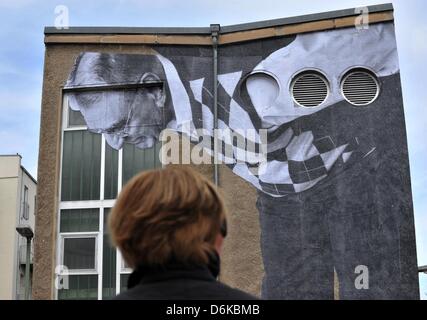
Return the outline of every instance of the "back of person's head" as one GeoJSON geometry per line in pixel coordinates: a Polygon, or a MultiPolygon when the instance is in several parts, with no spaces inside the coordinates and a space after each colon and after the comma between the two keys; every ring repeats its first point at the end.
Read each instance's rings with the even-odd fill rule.
{"type": "Polygon", "coordinates": [[[110,215],[109,224],[113,243],[118,247],[129,266],[133,268],[143,265],[148,266],[163,266],[172,260],[190,264],[208,264],[210,255],[215,252],[215,241],[225,221],[225,206],[214,184],[200,174],[188,168],[171,166],[158,170],[145,171],[136,176],[127,183],[122,190],[110,215]]]}

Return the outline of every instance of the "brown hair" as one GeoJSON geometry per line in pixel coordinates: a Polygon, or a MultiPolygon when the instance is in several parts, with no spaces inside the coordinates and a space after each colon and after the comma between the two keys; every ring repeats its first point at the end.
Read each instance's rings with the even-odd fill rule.
{"type": "Polygon", "coordinates": [[[213,253],[215,240],[225,219],[225,207],[222,199],[218,193],[216,186],[200,174],[188,168],[169,166],[160,170],[145,171],[136,176],[125,185],[118,198],[109,218],[109,226],[113,243],[119,248],[126,262],[134,268],[140,265],[164,265],[172,258],[185,263],[208,264],[210,251],[213,253]]]}

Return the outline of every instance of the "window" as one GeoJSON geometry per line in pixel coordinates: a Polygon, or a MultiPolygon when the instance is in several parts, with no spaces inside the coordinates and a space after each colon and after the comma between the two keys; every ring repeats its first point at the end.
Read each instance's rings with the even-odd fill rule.
{"type": "Polygon", "coordinates": [[[79,127],[86,126],[86,123],[80,111],[75,111],[70,108],[68,108],[68,127],[79,127]]]}
{"type": "Polygon", "coordinates": [[[97,269],[98,263],[97,254],[99,223],[99,208],[92,208],[90,209],[64,209],[60,211],[60,222],[59,226],[61,243],[61,259],[60,264],[66,267],[65,274],[68,280],[68,289],[64,289],[58,290],[58,299],[97,299],[98,295],[98,280],[97,269]]]}
{"type": "Polygon", "coordinates": [[[111,147],[107,144],[105,144],[105,154],[104,187],[104,199],[115,199],[117,195],[118,189],[118,162],[119,152],[111,147]]]}
{"type": "Polygon", "coordinates": [[[30,219],[29,218],[29,211],[28,194],[28,187],[26,186],[24,186],[24,197],[22,207],[22,217],[26,220],[30,219]]]}
{"type": "Polygon", "coordinates": [[[57,264],[67,266],[66,270],[59,268],[58,275],[68,277],[69,289],[57,289],[57,299],[109,299],[127,287],[127,279],[132,270],[125,264],[119,252],[111,245],[107,225],[108,217],[115,200],[123,185],[135,175],[144,170],[161,167],[161,163],[159,159],[160,143],[151,148],[142,150],[130,144],[125,144],[121,150],[117,150],[109,146],[104,137],[100,134],[89,132],[86,127],[80,113],[70,110],[65,95],[64,104],[64,109],[61,169],[60,198],[58,217],[58,241],[57,264]]]}
{"type": "Polygon", "coordinates": [[[129,272],[131,269],[129,265],[128,265],[124,259],[122,261],[122,267],[121,265],[122,269],[122,272],[129,272]]]}
{"type": "Polygon", "coordinates": [[[127,274],[121,274],[120,282],[121,284],[120,291],[125,291],[127,288],[127,284],[129,279],[130,273],[125,273],[127,274]]]}
{"type": "Polygon", "coordinates": [[[69,209],[61,210],[60,219],[60,232],[97,232],[99,229],[99,209],[69,209]]]}
{"type": "Polygon", "coordinates": [[[110,208],[104,210],[103,247],[103,268],[102,272],[103,276],[103,281],[102,288],[103,286],[102,295],[103,299],[115,297],[116,293],[116,256],[117,256],[115,248],[111,245],[107,226],[108,216],[110,212],[110,208]]]}
{"type": "Polygon", "coordinates": [[[88,300],[96,300],[98,292],[98,279],[96,275],[72,275],[68,277],[68,289],[64,289],[58,290],[58,300],[81,300],[83,299],[88,300]]]}
{"type": "Polygon", "coordinates": [[[120,271],[120,291],[122,291],[127,290],[127,286],[129,277],[132,271],[132,270],[124,260],[125,259],[121,258],[120,271]]]}
{"type": "Polygon", "coordinates": [[[159,141],[153,148],[147,149],[139,149],[134,145],[126,143],[123,148],[123,170],[122,174],[123,176],[123,185],[135,175],[144,170],[147,170],[155,168],[159,168],[162,166],[159,159],[159,155],[161,144],[159,141]]]}
{"type": "Polygon", "coordinates": [[[96,260],[95,256],[96,250],[96,236],[63,236],[63,258],[62,265],[66,266],[68,270],[91,271],[96,271],[96,260]]]}
{"type": "Polygon", "coordinates": [[[64,209],[60,211],[60,226],[59,224],[61,243],[61,264],[66,267],[65,271],[65,275],[68,279],[68,289],[62,289],[58,291],[58,299],[97,299],[98,295],[98,278],[97,271],[98,263],[97,252],[99,224],[99,208],[94,209],[64,209]]]}
{"type": "Polygon", "coordinates": [[[62,169],[61,198],[62,201],[88,200],[94,200],[99,199],[100,193],[100,177],[101,155],[101,135],[92,133],[85,130],[83,131],[68,131],[64,132],[63,147],[62,169]]]}

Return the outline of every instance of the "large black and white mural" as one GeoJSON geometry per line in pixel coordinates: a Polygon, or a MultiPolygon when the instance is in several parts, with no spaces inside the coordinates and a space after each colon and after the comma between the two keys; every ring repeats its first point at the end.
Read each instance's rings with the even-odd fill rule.
{"type": "Polygon", "coordinates": [[[214,148],[214,92],[212,47],[167,45],[147,47],[139,54],[83,52],[78,56],[66,84],[69,108],[82,114],[89,130],[104,135],[107,143],[114,149],[121,149],[124,143],[131,143],[142,149],[152,147],[160,138],[162,130],[169,129],[188,137],[231,168],[234,173],[252,184],[258,191],[257,203],[261,228],[261,245],[265,274],[262,286],[262,297],[268,299],[334,299],[334,275],[338,278],[340,299],[418,299],[418,286],[410,180],[403,107],[394,27],[392,23],[370,24],[367,29],[347,28],[244,42],[219,46],[218,103],[218,129],[231,134],[223,136],[218,148],[214,148]],[[240,145],[233,136],[251,142],[240,145]]]}

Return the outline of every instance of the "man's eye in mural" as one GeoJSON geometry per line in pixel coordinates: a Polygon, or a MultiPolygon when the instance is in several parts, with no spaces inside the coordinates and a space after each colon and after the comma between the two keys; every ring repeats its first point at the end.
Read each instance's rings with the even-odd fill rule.
{"type": "Polygon", "coordinates": [[[119,136],[125,136],[125,131],[124,133],[123,129],[126,125],[128,122],[128,118],[122,118],[122,119],[111,125],[111,127],[104,130],[104,133],[111,134],[115,134],[119,136]]]}

